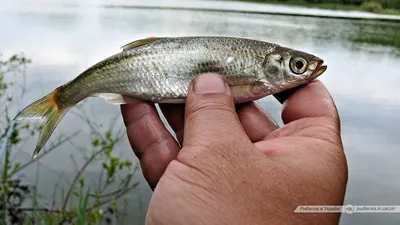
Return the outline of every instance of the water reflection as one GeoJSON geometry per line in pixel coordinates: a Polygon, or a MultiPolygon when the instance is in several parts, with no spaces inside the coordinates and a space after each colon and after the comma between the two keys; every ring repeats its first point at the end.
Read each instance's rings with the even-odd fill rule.
{"type": "MultiPolygon", "coordinates": [[[[83,6],[75,7],[70,6],[39,9],[21,8],[0,13],[0,48],[5,54],[23,51],[34,60],[29,72],[28,81],[32,88],[30,93],[22,103],[26,104],[40,97],[73,78],[84,69],[109,55],[119,51],[121,46],[133,40],[149,36],[216,35],[256,37],[314,53],[323,57],[329,66],[327,71],[321,79],[332,93],[341,115],[345,150],[348,157],[350,175],[346,203],[353,204],[397,204],[400,200],[400,181],[398,174],[399,167],[397,160],[400,156],[399,150],[400,117],[398,92],[400,59],[399,50],[399,24],[395,23],[287,16],[196,11],[125,8],[121,7],[108,8],[100,7],[88,8],[83,6]]],[[[93,108],[98,121],[103,120],[107,122],[111,115],[119,114],[119,108],[105,103],[101,100],[91,98],[87,105],[93,108]]],[[[59,158],[68,158],[71,151],[68,145],[43,162],[53,169],[73,172],[69,161],[59,158]]],[[[344,215],[343,224],[374,224],[379,220],[389,224],[394,222],[396,218],[390,215],[379,217],[371,215],[344,215]]],[[[76,132],[78,119],[68,113],[55,132],[55,134],[76,132]]],[[[270,111],[274,118],[279,121],[280,113],[280,105],[272,98],[261,99],[262,106],[270,111]]],[[[126,140],[118,149],[123,157],[135,159],[126,140]]],[[[89,135],[86,131],[75,140],[83,145],[87,144],[89,135]]],[[[150,197],[150,191],[145,183],[142,188],[147,191],[146,200],[150,197]]],[[[53,186],[45,184],[41,187],[44,193],[46,187],[53,186]]],[[[117,124],[122,127],[122,122],[120,117],[117,124]]],[[[97,168],[91,168],[92,172],[96,174],[97,168]]],[[[35,139],[26,146],[35,144],[35,139]]],[[[26,148],[27,153],[31,153],[32,149],[26,148]]]]}

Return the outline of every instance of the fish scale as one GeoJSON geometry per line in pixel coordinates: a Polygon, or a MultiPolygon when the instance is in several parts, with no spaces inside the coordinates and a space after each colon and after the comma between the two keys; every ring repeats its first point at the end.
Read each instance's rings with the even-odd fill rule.
{"type": "Polygon", "coordinates": [[[124,97],[128,96],[156,103],[184,103],[190,83],[198,74],[212,72],[219,74],[230,87],[235,103],[248,102],[304,84],[322,74],[326,69],[321,59],[314,55],[264,41],[233,37],[158,37],[138,40],[124,46],[122,51],[99,62],[84,71],[73,80],[57,88],[52,92],[29,105],[16,116],[14,120],[41,118],[45,120],[44,128],[40,134],[33,156],[37,155],[65,114],[72,107],[87,97],[94,96],[100,97],[113,104],[126,104],[124,97]]]}

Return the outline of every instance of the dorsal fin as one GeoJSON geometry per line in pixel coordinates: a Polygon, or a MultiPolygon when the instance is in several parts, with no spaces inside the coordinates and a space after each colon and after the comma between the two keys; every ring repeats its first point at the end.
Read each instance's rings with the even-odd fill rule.
{"type": "Polygon", "coordinates": [[[131,42],[127,44],[122,47],[122,50],[125,51],[141,46],[154,42],[158,40],[163,39],[162,37],[151,37],[143,39],[142,39],[131,42]]]}

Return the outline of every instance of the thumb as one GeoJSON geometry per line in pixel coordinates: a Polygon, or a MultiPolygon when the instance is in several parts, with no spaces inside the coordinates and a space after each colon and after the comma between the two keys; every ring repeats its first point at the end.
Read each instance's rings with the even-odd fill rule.
{"type": "Polygon", "coordinates": [[[237,143],[251,143],[244,130],[237,115],[232,95],[228,85],[216,74],[202,74],[196,78],[190,87],[186,101],[185,114],[184,141],[182,146],[188,145],[192,146],[197,145],[213,149],[218,146],[222,146],[226,148],[237,143]]]}

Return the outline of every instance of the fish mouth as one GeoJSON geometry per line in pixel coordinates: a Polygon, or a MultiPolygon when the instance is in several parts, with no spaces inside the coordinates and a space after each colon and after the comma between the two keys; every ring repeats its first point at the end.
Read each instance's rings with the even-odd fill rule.
{"type": "Polygon", "coordinates": [[[324,61],[321,59],[319,59],[318,62],[318,64],[316,68],[312,74],[311,74],[310,78],[313,79],[314,79],[318,77],[322,74],[327,70],[327,65],[323,65],[324,61]]]}

